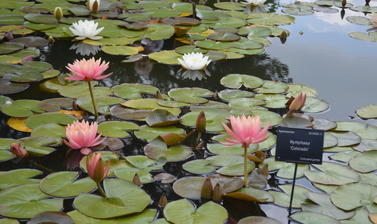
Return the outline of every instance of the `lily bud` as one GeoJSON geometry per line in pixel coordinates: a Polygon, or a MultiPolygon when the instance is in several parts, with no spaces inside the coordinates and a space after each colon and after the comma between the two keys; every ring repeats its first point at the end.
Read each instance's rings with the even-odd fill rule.
{"type": "Polygon", "coordinates": [[[64,13],[63,15],[63,11],[61,7],[56,7],[54,11],[54,15],[57,20],[60,21],[63,17],[64,13]]]}
{"type": "Polygon", "coordinates": [[[345,7],[347,3],[347,0],[342,0],[342,7],[345,7]]]}
{"type": "Polygon", "coordinates": [[[288,33],[284,31],[280,34],[280,36],[279,37],[281,41],[282,45],[283,44],[285,43],[288,36],[288,33]]]}
{"type": "Polygon", "coordinates": [[[110,161],[107,161],[106,167],[105,167],[101,157],[101,154],[99,153],[91,153],[93,154],[89,155],[86,161],[87,171],[89,176],[97,183],[101,182],[108,176],[110,168],[110,161]]]}
{"type": "Polygon", "coordinates": [[[161,196],[159,200],[158,206],[163,208],[164,207],[168,204],[168,202],[167,198],[164,194],[162,195],[161,196]]]}
{"type": "Polygon", "coordinates": [[[10,144],[10,151],[14,154],[19,158],[21,159],[27,157],[28,155],[28,153],[20,143],[15,143],[17,142],[10,144]]]}
{"type": "Polygon", "coordinates": [[[300,111],[305,104],[306,100],[306,94],[305,92],[301,92],[298,96],[295,97],[289,105],[289,110],[292,111],[300,111]]]}
{"type": "Polygon", "coordinates": [[[92,13],[97,13],[99,11],[100,5],[100,0],[89,0],[89,8],[92,13]]]}
{"type": "Polygon", "coordinates": [[[139,175],[136,173],[134,176],[132,181],[135,185],[140,186],[142,185],[139,175]]]}
{"type": "Polygon", "coordinates": [[[213,190],[212,184],[210,178],[206,178],[203,184],[201,191],[201,198],[210,199],[212,198],[213,190]]]}
{"type": "Polygon", "coordinates": [[[215,201],[219,201],[221,200],[224,193],[223,188],[218,182],[215,186],[214,191],[213,189],[212,200],[215,201]]]}
{"type": "Polygon", "coordinates": [[[201,111],[197,118],[196,123],[196,130],[201,133],[204,133],[206,129],[206,117],[204,112],[202,111],[201,111]]]}

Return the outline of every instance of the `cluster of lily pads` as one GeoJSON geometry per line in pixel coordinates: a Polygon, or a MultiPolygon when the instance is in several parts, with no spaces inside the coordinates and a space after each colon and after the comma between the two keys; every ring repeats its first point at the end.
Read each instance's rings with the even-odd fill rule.
{"type": "MultiPolygon", "coordinates": [[[[371,27],[365,32],[353,32],[349,33],[349,36],[356,39],[373,42],[377,42],[377,34],[376,30],[377,24],[377,7],[369,5],[370,1],[366,1],[365,4],[359,5],[353,5],[352,3],[348,3],[346,0],[342,1],[332,0],[320,0],[312,2],[305,2],[297,1],[293,3],[285,5],[282,11],[287,14],[298,16],[307,15],[311,15],[316,12],[325,13],[338,13],[340,9],[340,13],[341,19],[342,19],[346,19],[349,23],[371,27]],[[347,16],[345,9],[351,10],[356,12],[360,12],[360,15],[356,16],[355,15],[347,16]],[[363,12],[365,16],[361,16],[363,12]]],[[[365,2],[360,1],[361,4],[365,2]]]]}

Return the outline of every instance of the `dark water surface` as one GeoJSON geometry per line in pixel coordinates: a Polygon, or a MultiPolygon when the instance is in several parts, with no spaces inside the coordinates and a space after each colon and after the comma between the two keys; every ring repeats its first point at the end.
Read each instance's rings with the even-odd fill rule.
{"type": "MultiPolygon", "coordinates": [[[[236,73],[255,75],[263,79],[284,81],[290,83],[305,84],[318,90],[320,98],[329,102],[331,106],[330,110],[320,115],[333,120],[358,119],[354,113],[357,108],[369,104],[376,103],[377,95],[377,74],[376,69],[377,43],[366,42],[349,38],[348,33],[356,31],[365,32],[368,27],[351,24],[344,19],[341,19],[340,11],[333,14],[316,13],[315,15],[296,17],[296,22],[291,25],[282,27],[290,31],[290,35],[284,44],[277,38],[271,39],[272,43],[266,50],[264,54],[246,57],[242,59],[212,62],[207,68],[210,75],[207,79],[193,80],[180,76],[180,66],[171,66],[156,63],[146,58],[134,63],[121,63],[126,58],[111,56],[100,52],[95,55],[96,59],[100,57],[110,62],[110,71],[115,74],[102,82],[104,86],[113,86],[125,82],[150,84],[156,86],[164,93],[175,87],[202,87],[215,91],[225,89],[220,84],[220,79],[227,74],[236,73]]],[[[55,69],[66,71],[65,65],[83,57],[71,49],[72,41],[58,41],[43,53],[42,59],[52,64],[55,69]]],[[[13,99],[29,98],[38,99],[52,98],[58,95],[40,91],[37,84],[34,87],[22,93],[9,96],[13,99]]],[[[267,216],[275,218],[285,222],[287,210],[271,204],[261,206],[267,216]]],[[[60,151],[44,158],[39,162],[57,171],[64,170],[64,164],[53,163],[62,157],[64,153],[60,151]]],[[[149,185],[144,186],[149,194],[157,201],[162,192],[169,193],[172,188],[162,185],[149,185]]],[[[0,137],[10,137],[17,138],[24,137],[19,133],[5,128],[6,117],[0,119],[0,137]]],[[[8,170],[18,167],[36,167],[28,162],[17,164],[8,162],[1,164],[1,170],[8,170]]],[[[141,148],[141,143],[132,141],[126,143],[127,149],[130,154],[137,154],[141,148]]],[[[157,43],[168,49],[176,47],[179,43],[169,40],[164,42],[157,43]]],[[[168,171],[176,173],[180,168],[180,164],[175,164],[168,167],[168,171]]],[[[345,18],[349,15],[363,15],[346,9],[345,18]]],[[[300,179],[297,184],[311,185],[306,179],[300,179]]],[[[364,1],[352,1],[356,5],[361,5],[364,1]]],[[[275,8],[275,4],[267,3],[268,7],[275,8]]],[[[235,210],[232,215],[238,216],[235,210]]],[[[231,206],[235,203],[227,201],[231,206]]],[[[371,6],[377,3],[372,1],[371,6]]],[[[367,121],[372,123],[377,121],[367,121]]]]}

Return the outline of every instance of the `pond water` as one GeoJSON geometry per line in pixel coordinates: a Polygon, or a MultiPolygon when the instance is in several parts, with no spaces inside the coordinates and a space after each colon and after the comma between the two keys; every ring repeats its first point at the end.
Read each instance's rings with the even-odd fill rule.
{"type": "MultiPolygon", "coordinates": [[[[294,24],[279,27],[289,30],[290,34],[285,42],[277,38],[269,38],[271,45],[266,48],[264,53],[257,55],[247,56],[241,59],[213,61],[207,68],[206,77],[196,75],[184,74],[180,66],[162,64],[145,57],[138,61],[128,63],[122,62],[127,57],[107,55],[94,47],[89,48],[95,53],[84,56],[88,58],[94,56],[110,62],[110,69],[113,75],[103,81],[101,85],[110,87],[124,83],[140,83],[156,86],[163,94],[174,88],[191,87],[200,87],[216,92],[225,88],[219,81],[228,74],[248,74],[267,80],[306,85],[318,90],[318,98],[325,100],[331,105],[330,109],[314,116],[322,117],[335,121],[346,121],[350,120],[377,125],[376,119],[362,120],[354,113],[357,109],[368,104],[375,103],[377,95],[377,76],[375,72],[377,46],[375,42],[363,41],[351,38],[348,34],[352,32],[365,32],[369,27],[350,23],[345,18],[349,16],[361,16],[365,14],[346,9],[342,13],[338,7],[334,7],[338,11],[331,13],[316,12],[312,15],[297,16],[294,24]]],[[[237,223],[239,219],[251,215],[265,215],[278,220],[282,223],[287,223],[287,209],[270,203],[260,205],[261,211],[255,203],[235,202],[227,198],[224,204],[232,218],[228,223],[237,223]],[[242,208],[250,209],[244,214],[242,208]]],[[[65,65],[83,57],[77,48],[77,43],[70,40],[56,40],[54,44],[42,49],[40,60],[48,62],[56,69],[63,72],[67,72],[65,65]]],[[[44,170],[46,175],[49,170],[58,171],[66,170],[66,164],[59,162],[65,155],[65,150],[61,146],[58,151],[44,157],[29,161],[9,161],[0,163],[0,170],[7,171],[13,169],[29,167],[44,170]]],[[[142,187],[154,200],[152,207],[157,208],[158,200],[162,193],[166,194],[169,201],[180,199],[174,192],[169,184],[147,184],[142,187]]],[[[41,91],[38,83],[33,83],[29,89],[20,93],[8,95],[12,100],[23,99],[32,99],[41,100],[60,96],[59,94],[41,91]]],[[[136,138],[127,138],[122,152],[125,156],[143,154],[142,148],[147,143],[136,138]]],[[[9,116],[1,114],[0,127],[0,138],[19,138],[28,136],[29,134],[13,130],[6,125],[9,116]]],[[[155,41],[149,45],[149,52],[174,49],[183,43],[170,39],[163,41],[155,41]]],[[[190,173],[182,170],[184,162],[172,163],[165,165],[164,169],[178,178],[190,175],[190,173]]],[[[268,1],[265,5],[265,10],[271,12],[282,13],[284,2],[276,2],[268,1]]],[[[268,181],[272,189],[276,189],[278,184],[291,183],[291,180],[279,178],[274,176],[268,181]]],[[[298,184],[308,187],[318,192],[309,180],[305,178],[299,178],[298,184]]],[[[72,210],[72,200],[65,200],[64,213],[72,210]]],[[[209,153],[195,152],[194,159],[206,158],[209,153]]],[[[355,0],[349,3],[356,5],[364,5],[364,1],[355,0]]],[[[377,2],[371,0],[370,5],[375,6],[377,2]]],[[[212,6],[216,1],[206,3],[212,6]]],[[[275,111],[285,113],[284,109],[275,111]]],[[[195,200],[196,205],[202,204],[195,200]]],[[[211,132],[207,139],[213,136],[211,132]]]]}

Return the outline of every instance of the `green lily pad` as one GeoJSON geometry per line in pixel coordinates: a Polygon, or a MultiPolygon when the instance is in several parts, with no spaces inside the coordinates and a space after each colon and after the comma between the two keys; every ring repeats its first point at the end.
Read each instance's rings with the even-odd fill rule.
{"type": "MultiPolygon", "coordinates": [[[[188,177],[184,177],[174,182],[173,187],[174,192],[180,196],[186,198],[197,200],[201,199],[201,193],[203,185],[207,177],[200,176],[190,176],[188,177]]],[[[227,177],[220,175],[213,175],[209,176],[212,187],[216,187],[216,184],[220,184],[222,188],[224,193],[229,193],[235,191],[239,189],[243,186],[243,180],[238,177],[227,177]]]]}
{"type": "Polygon", "coordinates": [[[139,52],[143,50],[143,48],[141,47],[122,46],[121,46],[104,46],[100,49],[107,54],[114,55],[135,55],[139,53],[139,52]]]}
{"type": "Polygon", "coordinates": [[[72,123],[77,119],[73,116],[64,114],[53,112],[48,112],[50,113],[46,113],[34,115],[30,116],[25,122],[28,127],[32,129],[45,124],[49,123],[53,123],[63,125],[67,125],[72,123]]]}
{"type": "MultiPolygon", "coordinates": [[[[261,99],[264,100],[264,107],[271,108],[276,108],[274,109],[280,108],[284,108],[286,107],[285,102],[286,104],[286,98],[284,95],[280,94],[258,94],[254,97],[257,99],[261,99]]],[[[264,90],[262,89],[264,88],[260,89],[258,90],[264,90]]],[[[269,91],[270,90],[264,89],[265,90],[269,91]]]]}
{"type": "Polygon", "coordinates": [[[3,54],[9,54],[13,52],[17,51],[24,48],[24,45],[22,44],[16,43],[4,42],[6,43],[1,43],[0,46],[0,52],[1,56],[3,54]]]}
{"type": "Polygon", "coordinates": [[[255,96],[254,95],[254,93],[247,91],[232,89],[227,89],[219,92],[218,95],[221,99],[225,101],[229,101],[233,99],[242,98],[246,98],[255,96]]]}
{"type": "Polygon", "coordinates": [[[337,220],[342,220],[349,219],[355,215],[355,211],[347,212],[346,212],[337,208],[331,201],[329,195],[321,193],[313,192],[307,192],[306,195],[309,200],[315,203],[304,203],[302,206],[303,211],[308,212],[320,213],[321,214],[326,215],[333,218],[337,220]]]}
{"type": "Polygon", "coordinates": [[[288,88],[287,84],[283,83],[284,82],[269,81],[265,81],[262,86],[254,90],[257,93],[272,94],[285,93],[285,92],[288,88]]]}
{"type": "Polygon", "coordinates": [[[23,17],[27,20],[33,23],[42,24],[56,24],[58,21],[56,19],[53,15],[47,15],[43,14],[29,13],[31,14],[27,14],[23,17]]]}
{"type": "MultiPolygon", "coordinates": [[[[209,157],[205,160],[209,160],[211,165],[220,167],[216,172],[223,175],[230,176],[242,176],[244,173],[244,167],[243,156],[235,155],[219,155],[215,156],[209,157]]],[[[248,161],[247,167],[247,171],[250,172],[255,168],[255,164],[251,161],[248,161]]]]}
{"type": "Polygon", "coordinates": [[[312,113],[317,113],[325,111],[329,108],[329,104],[323,100],[311,97],[307,97],[306,100],[304,107],[302,109],[303,112],[312,113]]]}
{"type": "Polygon", "coordinates": [[[265,104],[264,100],[255,98],[238,98],[230,100],[228,105],[234,110],[235,109],[243,109],[249,111],[247,110],[253,109],[257,106],[260,106],[265,104]]]}
{"type": "Polygon", "coordinates": [[[185,103],[198,104],[206,103],[209,101],[206,99],[202,97],[209,97],[213,95],[213,92],[210,91],[206,89],[198,88],[175,88],[177,89],[172,89],[168,92],[169,96],[175,100],[176,101],[185,103]]]}
{"type": "MultiPolygon", "coordinates": [[[[110,112],[110,106],[124,102],[121,98],[114,97],[108,96],[94,96],[98,113],[105,114],[109,114],[110,112]]],[[[81,97],[76,100],[76,104],[82,109],[90,112],[94,114],[94,111],[91,97],[81,97]]]]}
{"type": "Polygon", "coordinates": [[[254,13],[248,15],[248,22],[253,24],[264,25],[287,25],[295,22],[295,18],[291,16],[277,14],[265,13],[254,13]]]}
{"type": "Polygon", "coordinates": [[[368,119],[377,118],[377,104],[371,104],[362,107],[358,109],[357,110],[356,112],[358,116],[364,119],[368,119]]]}
{"type": "MultiPolygon", "coordinates": [[[[88,87],[87,83],[79,83],[77,84],[72,85],[58,86],[57,89],[59,94],[65,97],[71,98],[90,97],[89,87],[88,87]]],[[[102,96],[107,96],[112,94],[112,92],[110,88],[106,87],[93,87],[93,93],[95,97],[102,96]]],[[[90,84],[93,85],[93,84],[94,83],[90,84]]]]}
{"type": "Polygon", "coordinates": [[[16,218],[31,218],[38,214],[42,212],[49,211],[60,211],[63,207],[63,199],[47,199],[49,196],[41,192],[39,188],[39,184],[26,184],[6,189],[0,192],[0,200],[1,202],[0,215],[7,217],[16,218]]]}
{"type": "Polygon", "coordinates": [[[164,215],[167,220],[172,223],[179,224],[190,224],[188,223],[197,224],[205,224],[209,223],[214,224],[223,224],[227,220],[228,216],[227,210],[220,205],[210,201],[201,205],[197,210],[191,202],[186,199],[179,200],[168,203],[164,209],[164,215]]]}
{"type": "Polygon", "coordinates": [[[132,130],[136,130],[140,127],[136,124],[131,122],[121,121],[107,121],[99,124],[98,129],[98,133],[102,135],[107,137],[118,138],[124,138],[129,136],[129,134],[125,131],[132,130]]]}
{"type": "Polygon", "coordinates": [[[272,32],[270,28],[266,27],[243,27],[239,29],[238,34],[241,35],[246,35],[249,37],[266,37],[272,35],[272,32]]]}
{"type": "Polygon", "coordinates": [[[376,150],[377,150],[377,140],[373,139],[362,139],[359,145],[353,147],[353,149],[358,151],[361,152],[376,150]]]}
{"type": "Polygon", "coordinates": [[[332,147],[337,146],[338,142],[338,140],[336,136],[329,132],[325,132],[324,138],[324,142],[323,146],[327,151],[327,148],[331,148],[332,147]]]}
{"type": "Polygon", "coordinates": [[[240,38],[241,37],[236,34],[228,32],[216,32],[209,35],[208,36],[209,39],[217,41],[226,42],[236,41],[240,39],[240,38]]]}
{"type": "Polygon", "coordinates": [[[261,79],[257,77],[249,75],[239,74],[229,74],[221,79],[220,82],[220,83],[226,87],[231,88],[241,88],[243,85],[244,87],[252,89],[257,88],[263,85],[264,81],[261,79]]]}
{"type": "Polygon", "coordinates": [[[73,204],[78,211],[83,214],[90,217],[97,218],[112,218],[131,214],[136,213],[143,211],[146,207],[151,202],[151,198],[141,189],[136,185],[130,182],[125,181],[120,179],[104,179],[104,188],[106,193],[107,199],[101,196],[90,194],[84,193],[75,198],[73,204]]]}
{"type": "Polygon", "coordinates": [[[138,84],[123,83],[123,84],[112,87],[112,90],[116,96],[126,99],[137,99],[142,98],[142,94],[146,94],[155,95],[159,90],[155,87],[150,85],[138,84]]]}
{"type": "MultiPolygon", "coordinates": [[[[279,188],[281,188],[283,192],[270,191],[274,198],[274,204],[276,204],[283,207],[289,207],[290,197],[290,196],[292,185],[288,184],[283,184],[285,185],[279,185],[279,188]]],[[[301,204],[307,199],[306,193],[312,191],[300,185],[296,185],[295,187],[294,196],[292,204],[292,208],[301,208],[301,204]]]]}
{"type": "Polygon", "coordinates": [[[215,7],[220,9],[231,10],[244,10],[244,6],[245,7],[243,4],[236,2],[218,2],[214,4],[215,7]]]}
{"type": "Polygon", "coordinates": [[[324,162],[322,165],[312,165],[315,167],[321,171],[322,172],[310,170],[305,171],[305,175],[311,182],[328,185],[342,185],[350,183],[354,183],[358,182],[360,178],[357,172],[354,171],[347,166],[342,165],[335,163],[324,162]]]}
{"type": "Polygon", "coordinates": [[[355,133],[361,137],[363,139],[377,139],[377,126],[376,126],[369,124],[358,122],[346,121],[342,121],[344,122],[337,122],[337,126],[335,130],[336,131],[351,131],[355,133]]]}
{"type": "Polygon", "coordinates": [[[141,126],[140,129],[134,132],[136,137],[140,139],[144,139],[145,140],[150,141],[156,138],[162,134],[172,133],[177,134],[183,134],[185,133],[184,130],[176,127],[171,126],[165,127],[151,127],[144,125],[145,126],[141,126]]]}
{"type": "Polygon", "coordinates": [[[190,147],[182,145],[177,145],[169,147],[162,141],[157,139],[152,141],[144,147],[144,153],[150,158],[156,160],[164,160],[168,162],[176,162],[184,160],[192,156],[194,154],[193,153],[190,147]]]}
{"type": "Polygon", "coordinates": [[[339,132],[341,133],[335,132],[330,132],[331,134],[337,138],[337,146],[342,147],[347,146],[358,145],[361,141],[361,137],[356,134],[352,132],[339,132]]]}
{"type": "Polygon", "coordinates": [[[59,111],[63,109],[70,109],[74,106],[73,105],[74,100],[69,98],[52,98],[41,101],[38,106],[38,107],[48,112],[55,112],[59,111]]]}
{"type": "Polygon", "coordinates": [[[199,160],[194,160],[187,162],[186,163],[182,165],[182,168],[188,172],[195,174],[205,174],[213,172],[218,168],[216,167],[211,165],[211,162],[207,160],[201,159],[197,159],[199,160]]]}
{"type": "Polygon", "coordinates": [[[287,98],[288,97],[295,97],[302,92],[304,92],[310,97],[316,97],[318,94],[317,90],[308,86],[300,84],[288,84],[287,98]]]}
{"type": "Polygon", "coordinates": [[[177,59],[181,57],[181,54],[176,53],[174,50],[164,50],[162,51],[156,52],[149,54],[148,55],[149,58],[154,60],[160,63],[167,64],[179,64],[178,60],[177,59]]]}
{"type": "Polygon", "coordinates": [[[37,183],[41,180],[35,179],[31,179],[32,177],[37,176],[42,174],[43,173],[39,170],[33,169],[14,169],[16,170],[6,171],[1,171],[0,174],[0,190],[3,190],[7,188],[14,187],[21,185],[37,183]]]}
{"type": "Polygon", "coordinates": [[[145,110],[151,110],[160,109],[168,111],[172,114],[176,116],[180,114],[181,110],[178,108],[174,108],[161,106],[158,104],[164,100],[149,98],[142,98],[144,99],[139,99],[129,100],[121,105],[131,108],[145,110]]]}
{"type": "Polygon", "coordinates": [[[34,156],[42,156],[47,155],[55,151],[55,150],[56,149],[49,146],[55,145],[59,143],[55,137],[45,136],[36,136],[34,137],[28,137],[20,139],[18,139],[25,149],[29,153],[34,156]]]}
{"type": "Polygon", "coordinates": [[[3,218],[1,219],[0,220],[0,224],[19,224],[18,220],[14,219],[11,219],[3,218]]]}
{"type": "MultiPolygon", "coordinates": [[[[292,163],[287,163],[279,161],[274,161],[276,160],[272,157],[265,159],[263,163],[263,164],[267,164],[270,171],[273,171],[278,170],[277,175],[278,177],[288,179],[293,179],[294,170],[294,166],[296,166],[292,163]]],[[[309,169],[309,166],[305,164],[298,164],[298,167],[296,177],[299,178],[303,177],[305,172],[305,171],[309,169]]]]}
{"type": "Polygon", "coordinates": [[[333,224],[340,224],[340,222],[335,219],[325,215],[317,213],[311,212],[297,212],[293,214],[292,214],[291,218],[296,221],[305,224],[316,224],[320,222],[320,223],[333,224]]]}
{"type": "Polygon", "coordinates": [[[146,119],[147,124],[151,127],[160,127],[172,125],[178,123],[179,123],[180,119],[165,110],[157,109],[150,113],[146,119]]]}
{"type": "Polygon", "coordinates": [[[42,136],[40,137],[46,136],[55,138],[55,141],[59,144],[61,141],[62,137],[65,137],[66,135],[66,131],[64,127],[58,124],[54,123],[46,123],[48,124],[44,124],[37,127],[32,130],[31,137],[35,137],[42,136]]]}
{"type": "Polygon", "coordinates": [[[349,36],[355,39],[366,41],[373,42],[377,42],[377,32],[370,32],[366,33],[358,32],[352,32],[348,34],[350,35],[349,36]]]}
{"type": "Polygon", "coordinates": [[[327,131],[336,128],[336,122],[331,121],[327,119],[318,117],[316,117],[312,119],[313,128],[316,129],[327,131]]]}
{"type": "Polygon", "coordinates": [[[258,203],[265,202],[273,202],[273,197],[270,193],[270,192],[258,189],[252,187],[248,187],[246,188],[242,188],[237,191],[226,194],[225,196],[234,198],[247,201],[256,202],[260,202],[258,203]]]}
{"type": "Polygon", "coordinates": [[[367,152],[362,152],[362,153],[356,156],[349,161],[349,166],[353,169],[357,171],[362,173],[366,173],[371,172],[377,170],[377,165],[376,161],[377,157],[377,151],[365,151],[367,152]]]}
{"type": "MultiPolygon", "coordinates": [[[[217,132],[221,132],[225,130],[221,124],[221,123],[226,121],[224,120],[230,115],[227,111],[221,110],[208,110],[210,111],[205,111],[206,119],[206,130],[208,131],[217,132]]],[[[181,118],[181,123],[186,126],[188,126],[195,127],[197,118],[198,117],[200,112],[198,111],[194,111],[186,114],[182,117],[181,118]]]]}
{"type": "Polygon", "coordinates": [[[346,20],[351,23],[355,24],[360,25],[370,26],[371,25],[371,21],[368,18],[360,16],[349,16],[345,18],[347,19],[346,20]]]}
{"type": "Polygon", "coordinates": [[[373,224],[369,218],[368,215],[369,214],[367,210],[363,208],[359,208],[355,210],[355,214],[351,219],[347,220],[344,220],[340,222],[343,224],[354,224],[358,223],[373,224]]]}
{"type": "Polygon", "coordinates": [[[40,113],[45,112],[39,108],[38,105],[41,101],[33,100],[17,100],[12,102],[8,104],[3,105],[1,108],[2,112],[7,115],[13,117],[27,117],[33,115],[34,111],[36,113],[40,113]]]}
{"type": "Polygon", "coordinates": [[[346,148],[349,150],[345,150],[342,152],[340,152],[333,154],[330,156],[329,157],[334,160],[339,161],[346,163],[347,163],[352,159],[362,153],[355,151],[351,148],[346,148]]]}
{"type": "Polygon", "coordinates": [[[377,187],[367,184],[355,183],[357,184],[349,184],[340,186],[334,190],[331,194],[331,200],[334,205],[343,210],[348,211],[352,210],[359,207],[363,207],[367,208],[369,212],[374,213],[377,211],[377,205],[373,202],[377,196],[377,187]]]}
{"type": "Polygon", "coordinates": [[[78,172],[66,171],[58,172],[49,175],[41,180],[40,184],[40,188],[43,193],[56,197],[72,197],[77,196],[81,193],[84,193],[92,191],[96,188],[96,183],[92,179],[88,177],[75,181],[79,176],[78,172]]]}
{"type": "Polygon", "coordinates": [[[19,83],[11,82],[7,80],[3,79],[0,79],[0,94],[4,94],[5,95],[17,93],[22,92],[29,88],[30,86],[30,84],[26,83],[19,83]]]}
{"type": "Polygon", "coordinates": [[[68,215],[73,219],[74,223],[103,224],[115,224],[113,223],[122,224],[142,224],[151,223],[154,218],[156,215],[157,211],[154,209],[146,209],[142,212],[137,214],[124,216],[122,217],[117,218],[101,219],[97,219],[86,216],[78,211],[76,210],[69,212],[68,215]]]}

